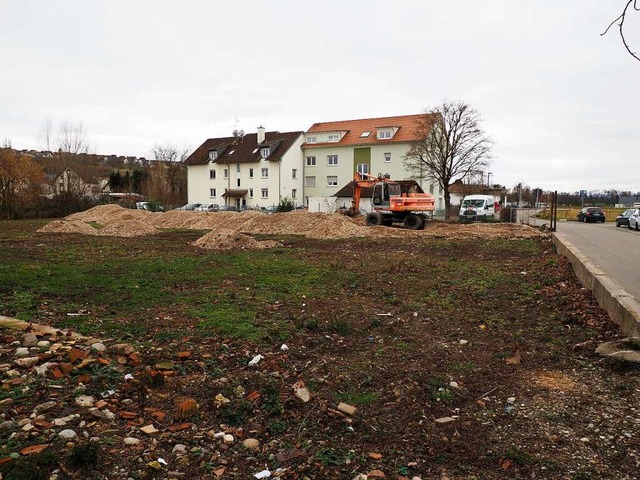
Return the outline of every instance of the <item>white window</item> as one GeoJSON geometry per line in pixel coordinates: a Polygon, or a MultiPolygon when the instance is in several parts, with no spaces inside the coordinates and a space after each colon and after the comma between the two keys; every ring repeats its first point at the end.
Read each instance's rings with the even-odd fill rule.
{"type": "Polygon", "coordinates": [[[265,199],[268,198],[268,188],[262,188],[261,191],[261,198],[265,199]]]}
{"type": "Polygon", "coordinates": [[[307,139],[307,143],[316,143],[316,140],[317,142],[316,136],[308,136],[307,139]]]}
{"type": "Polygon", "coordinates": [[[265,179],[268,178],[268,168],[262,168],[261,171],[261,178],[265,179]]]}
{"type": "Polygon", "coordinates": [[[216,188],[210,188],[210,196],[211,198],[215,198],[216,196],[216,188]]]}
{"type": "Polygon", "coordinates": [[[328,142],[331,143],[339,142],[340,141],[340,137],[339,134],[332,134],[328,135],[328,142]]]}
{"type": "Polygon", "coordinates": [[[292,169],[292,179],[297,179],[297,169],[292,169]]]}
{"type": "Polygon", "coordinates": [[[307,156],[306,159],[306,166],[315,166],[316,164],[316,157],[314,156],[307,156]]]}
{"type": "Polygon", "coordinates": [[[369,131],[365,131],[363,132],[362,132],[360,136],[361,138],[365,138],[369,137],[369,136],[371,132],[369,131]]]}
{"type": "Polygon", "coordinates": [[[336,176],[327,176],[327,186],[337,186],[338,184],[338,177],[336,176]]]}
{"type": "Polygon", "coordinates": [[[305,186],[308,187],[315,187],[316,185],[316,177],[314,176],[306,176],[305,179],[305,186]]]}
{"type": "Polygon", "coordinates": [[[266,147],[261,149],[261,154],[262,158],[267,158],[270,154],[270,148],[268,147],[266,147]]]}
{"type": "Polygon", "coordinates": [[[356,169],[359,174],[368,174],[369,172],[369,165],[365,163],[366,164],[357,164],[356,169]]]}
{"type": "Polygon", "coordinates": [[[388,139],[392,138],[392,131],[390,130],[379,130],[377,135],[378,139],[388,139]]]}
{"type": "Polygon", "coordinates": [[[253,188],[250,188],[249,191],[249,198],[253,198],[253,188]]]}
{"type": "Polygon", "coordinates": [[[253,168],[250,168],[249,171],[249,178],[253,178],[254,174],[253,176],[253,168]]]}
{"type": "Polygon", "coordinates": [[[384,153],[384,162],[386,163],[390,163],[391,161],[391,153],[384,153]]]}
{"type": "Polygon", "coordinates": [[[228,170],[226,167],[224,170],[224,179],[227,179],[228,177],[228,170]]]}
{"type": "Polygon", "coordinates": [[[209,153],[209,160],[212,161],[216,159],[217,157],[217,153],[219,153],[215,150],[210,150],[209,153]]]}
{"type": "Polygon", "coordinates": [[[235,151],[236,150],[231,150],[228,154],[228,155],[232,155],[235,151]]]}
{"type": "Polygon", "coordinates": [[[329,160],[327,162],[329,166],[337,166],[338,164],[338,155],[328,155],[327,159],[329,160]]]}
{"type": "Polygon", "coordinates": [[[292,199],[295,199],[297,194],[297,189],[292,189],[292,191],[291,195],[292,199]]]}
{"type": "Polygon", "coordinates": [[[239,173],[240,173],[240,164],[237,164],[236,167],[236,172],[239,173]]]}
{"type": "Polygon", "coordinates": [[[215,179],[216,177],[216,171],[214,170],[210,170],[210,179],[215,179]]]}

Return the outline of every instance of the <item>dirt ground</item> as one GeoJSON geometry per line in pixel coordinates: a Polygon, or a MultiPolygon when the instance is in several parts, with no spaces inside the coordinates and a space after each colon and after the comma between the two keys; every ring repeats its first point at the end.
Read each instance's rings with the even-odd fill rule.
{"type": "MultiPolygon", "coordinates": [[[[15,237],[19,254],[55,247],[69,237],[79,249],[83,237],[99,232],[115,224],[114,232],[127,233],[112,242],[131,242],[130,231],[142,232],[136,241],[151,249],[150,225],[159,249],[172,249],[173,256],[194,255],[193,249],[220,244],[237,251],[270,240],[278,254],[336,271],[336,290],[330,295],[294,295],[264,305],[256,321],[265,327],[290,324],[294,333],[282,337],[277,331],[258,342],[227,336],[202,334],[193,318],[184,312],[150,309],[120,316],[122,324],[141,323],[145,336],[106,337],[100,328],[100,313],[86,314],[101,342],[71,339],[63,328],[58,335],[36,333],[37,340],[50,343],[18,354],[28,331],[5,331],[0,346],[3,380],[0,469],[4,468],[6,479],[47,477],[54,470],[59,478],[142,479],[232,479],[267,478],[300,479],[519,479],[636,479],[640,460],[638,398],[640,379],[637,369],[599,357],[593,352],[598,344],[621,334],[575,278],[567,261],[555,254],[548,235],[528,226],[430,224],[423,232],[364,226],[345,217],[294,212],[285,214],[168,212],[160,214],[102,207],[46,225],[38,235],[15,237]],[[62,429],[71,429],[79,436],[66,442],[58,438],[62,429]],[[25,462],[31,458],[47,476],[37,477],[25,462]],[[168,233],[166,227],[210,232],[168,233]],[[90,406],[77,403],[80,394],[94,398],[90,406]],[[15,361],[35,357],[34,363],[15,361]]],[[[233,275],[215,288],[241,304],[250,289],[233,275]]],[[[43,307],[32,321],[56,327],[66,314],[43,307]]],[[[190,287],[174,284],[173,295],[190,287]]],[[[205,250],[198,255],[225,255],[205,250]]],[[[133,248],[133,242],[116,248],[133,248]]]]}

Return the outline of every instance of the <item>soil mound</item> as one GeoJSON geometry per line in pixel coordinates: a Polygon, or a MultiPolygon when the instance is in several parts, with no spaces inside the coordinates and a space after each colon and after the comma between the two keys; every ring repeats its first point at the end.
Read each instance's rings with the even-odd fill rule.
{"type": "Polygon", "coordinates": [[[49,223],[38,230],[37,231],[41,233],[66,233],[90,235],[96,235],[97,230],[86,222],[78,220],[73,220],[69,221],[65,220],[54,220],[49,223]]]}
{"type": "Polygon", "coordinates": [[[276,247],[282,245],[274,241],[266,241],[260,242],[246,235],[233,230],[225,229],[221,229],[210,232],[197,240],[192,244],[199,247],[210,250],[252,249],[263,249],[276,247]]]}
{"type": "Polygon", "coordinates": [[[103,236],[126,237],[133,237],[156,234],[158,230],[144,222],[137,220],[116,220],[109,223],[99,230],[96,230],[96,235],[103,236]]]}

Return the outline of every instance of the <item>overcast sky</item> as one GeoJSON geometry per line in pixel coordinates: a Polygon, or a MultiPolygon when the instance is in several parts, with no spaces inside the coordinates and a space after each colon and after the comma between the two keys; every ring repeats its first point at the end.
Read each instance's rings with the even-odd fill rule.
{"type": "MultiPolygon", "coordinates": [[[[44,147],[38,136],[47,117],[56,127],[61,121],[82,122],[94,153],[150,157],[153,144],[171,142],[197,147],[208,137],[229,136],[236,125],[251,134],[259,124],[278,131],[306,130],[315,122],[418,113],[447,99],[467,101],[482,114],[485,131],[494,139],[491,181],[509,186],[522,182],[532,187],[565,191],[603,189],[640,190],[640,63],[627,54],[615,30],[603,38],[599,35],[622,10],[627,0],[465,0],[386,0],[305,2],[290,0],[173,1],[153,0],[0,0],[0,139],[9,138],[16,149],[44,147]]],[[[628,18],[628,39],[640,52],[640,13],[628,18]]]]}

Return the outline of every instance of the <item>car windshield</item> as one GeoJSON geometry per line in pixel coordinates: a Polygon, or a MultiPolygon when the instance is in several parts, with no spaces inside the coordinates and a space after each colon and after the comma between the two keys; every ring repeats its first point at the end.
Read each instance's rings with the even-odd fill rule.
{"type": "Polygon", "coordinates": [[[462,205],[463,209],[465,207],[482,207],[484,204],[484,200],[476,200],[468,199],[463,201],[462,205]]]}

